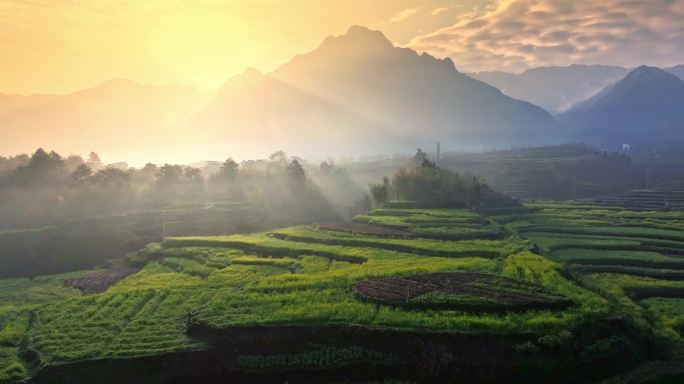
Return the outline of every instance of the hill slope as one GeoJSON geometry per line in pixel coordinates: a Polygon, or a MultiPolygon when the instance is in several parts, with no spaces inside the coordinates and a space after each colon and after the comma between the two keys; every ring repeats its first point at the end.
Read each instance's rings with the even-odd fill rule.
{"type": "Polygon", "coordinates": [[[578,136],[590,142],[615,148],[623,143],[642,145],[653,145],[662,142],[674,142],[684,139],[684,107],[684,81],[669,73],[657,68],[642,66],[630,72],[623,80],[608,87],[592,98],[576,106],[563,115],[561,119],[575,128],[578,136]]]}

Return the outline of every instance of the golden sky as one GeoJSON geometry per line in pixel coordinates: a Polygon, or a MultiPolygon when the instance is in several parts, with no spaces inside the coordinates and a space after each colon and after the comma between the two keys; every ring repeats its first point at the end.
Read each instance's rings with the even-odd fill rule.
{"type": "Polygon", "coordinates": [[[266,72],[289,60],[293,55],[315,49],[327,35],[339,35],[355,24],[381,30],[393,43],[429,53],[438,57],[451,57],[459,69],[464,71],[501,70],[517,72],[534,66],[579,64],[611,64],[632,67],[643,64],[666,66],[684,63],[684,0],[359,0],[0,0],[0,94],[66,93],[92,86],[113,78],[125,78],[144,83],[179,83],[207,89],[218,87],[230,77],[250,67],[266,72]]]}
{"type": "Polygon", "coordinates": [[[165,84],[170,82],[197,86],[203,88],[214,88],[249,66],[266,72],[289,60],[293,55],[313,49],[328,35],[343,34],[353,23],[381,30],[395,43],[404,44],[414,37],[450,25],[456,16],[470,9],[482,0],[451,1],[447,0],[416,1],[411,0],[140,0],[0,0],[0,94],[66,93],[91,86],[112,78],[125,78],[145,83],[165,84]]]}

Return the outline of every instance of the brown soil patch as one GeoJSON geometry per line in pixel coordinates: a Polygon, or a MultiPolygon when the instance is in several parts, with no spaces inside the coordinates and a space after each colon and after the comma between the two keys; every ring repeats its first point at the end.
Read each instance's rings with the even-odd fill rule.
{"type": "Polygon", "coordinates": [[[504,311],[514,309],[528,309],[561,308],[573,304],[570,300],[542,286],[525,281],[487,274],[463,272],[447,272],[398,277],[362,280],[355,283],[355,289],[361,298],[385,304],[407,307],[423,308],[477,310],[486,311],[504,311]]]}
{"type": "Polygon", "coordinates": [[[124,278],[139,271],[138,268],[123,267],[95,272],[90,273],[83,276],[66,280],[65,284],[75,287],[85,293],[98,293],[103,292],[124,278]]]}

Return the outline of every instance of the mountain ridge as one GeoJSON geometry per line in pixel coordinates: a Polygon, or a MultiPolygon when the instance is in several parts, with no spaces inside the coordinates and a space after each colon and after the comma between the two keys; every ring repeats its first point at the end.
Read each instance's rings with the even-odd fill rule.
{"type": "Polygon", "coordinates": [[[598,94],[573,108],[560,116],[561,120],[574,128],[578,136],[597,144],[614,148],[624,144],[655,145],[661,143],[684,140],[684,110],[680,107],[684,102],[684,82],[676,76],[664,70],[654,67],[640,66],[627,74],[622,80],[607,87],[598,94]]]}
{"type": "Polygon", "coordinates": [[[497,71],[470,73],[471,76],[498,88],[504,93],[512,97],[530,102],[543,108],[553,114],[561,113],[577,103],[587,99],[600,91],[605,87],[625,76],[629,70],[620,66],[571,64],[567,66],[550,66],[531,68],[517,74],[497,71]]]}

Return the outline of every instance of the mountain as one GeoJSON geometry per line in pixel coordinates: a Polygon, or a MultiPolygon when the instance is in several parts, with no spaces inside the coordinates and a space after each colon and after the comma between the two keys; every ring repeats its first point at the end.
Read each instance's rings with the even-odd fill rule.
{"type": "Polygon", "coordinates": [[[642,146],[678,142],[684,138],[684,81],[665,71],[654,67],[640,66],[629,73],[622,80],[608,87],[590,99],[577,105],[558,118],[574,128],[577,136],[593,143],[614,148],[620,146],[624,143],[642,146]]]}
{"type": "Polygon", "coordinates": [[[665,72],[666,71],[678,77],[683,80],[684,80],[684,64],[683,64],[668,68],[665,68],[665,72]]]}
{"type": "Polygon", "coordinates": [[[621,79],[627,74],[628,69],[616,66],[596,65],[573,65],[562,67],[556,66],[532,68],[518,74],[503,72],[482,72],[468,74],[473,77],[499,89],[505,94],[517,99],[524,100],[540,106],[552,113],[559,113],[584,100],[594,95],[612,83],[621,79]]]}
{"type": "Polygon", "coordinates": [[[166,86],[144,85],[128,80],[114,79],[91,88],[65,95],[48,95],[0,97],[0,129],[3,133],[3,139],[0,143],[0,153],[7,154],[32,151],[39,147],[54,149],[61,153],[84,153],[93,150],[113,156],[138,153],[142,162],[145,155],[145,147],[150,148],[150,143],[164,143],[167,136],[174,134],[190,116],[207,103],[210,95],[192,88],[173,85],[166,86]]]}
{"type": "Polygon", "coordinates": [[[36,105],[41,103],[46,102],[58,96],[55,95],[43,94],[27,95],[29,96],[19,95],[10,95],[0,94],[0,115],[19,109],[32,105],[36,105]]]}
{"type": "Polygon", "coordinates": [[[450,59],[439,59],[404,48],[397,48],[380,32],[354,26],[344,35],[326,38],[318,48],[308,53],[297,56],[271,73],[263,74],[251,70],[228,81],[220,89],[212,102],[192,119],[191,126],[196,131],[210,134],[204,140],[238,154],[258,148],[263,151],[281,148],[303,155],[367,154],[390,153],[415,150],[416,146],[432,148],[438,139],[447,148],[486,148],[535,145],[555,141],[558,134],[556,122],[544,110],[529,103],[512,99],[495,88],[457,71],[450,59]]]}
{"type": "Polygon", "coordinates": [[[151,159],[174,161],[234,157],[241,158],[263,156],[279,149],[305,156],[326,157],[340,155],[385,154],[414,151],[416,147],[433,148],[437,140],[448,149],[481,149],[546,144],[558,141],[558,125],[549,114],[537,106],[505,96],[497,89],[457,71],[450,59],[442,60],[404,48],[397,48],[380,32],[354,26],[344,35],[327,37],[317,49],[295,57],[272,72],[263,74],[251,69],[230,79],[215,93],[202,92],[189,87],[146,85],[123,79],[111,80],[94,87],[66,95],[10,96],[0,98],[0,154],[31,152],[40,146],[66,154],[95,150],[109,161],[123,159],[136,164],[151,159]]]}

